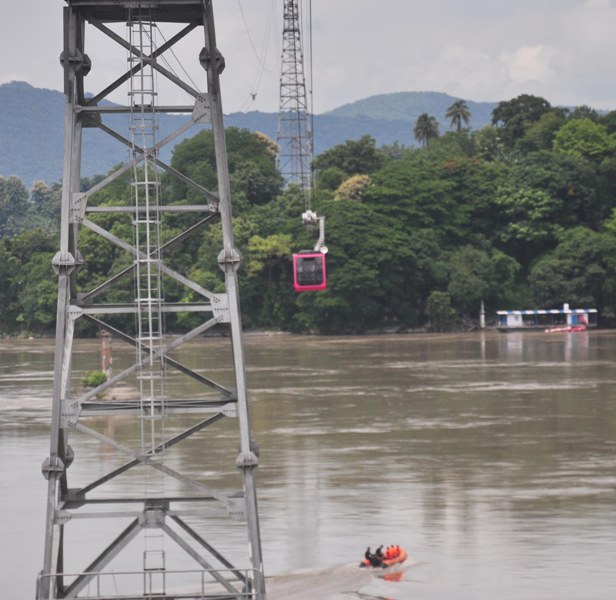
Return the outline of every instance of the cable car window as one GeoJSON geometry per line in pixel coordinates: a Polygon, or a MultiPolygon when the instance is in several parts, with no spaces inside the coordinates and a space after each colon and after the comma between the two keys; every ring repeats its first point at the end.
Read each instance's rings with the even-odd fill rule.
{"type": "Polygon", "coordinates": [[[326,289],[326,267],[325,254],[318,252],[313,253],[302,253],[293,255],[294,286],[294,290],[299,292],[306,291],[318,291],[326,289]]]}

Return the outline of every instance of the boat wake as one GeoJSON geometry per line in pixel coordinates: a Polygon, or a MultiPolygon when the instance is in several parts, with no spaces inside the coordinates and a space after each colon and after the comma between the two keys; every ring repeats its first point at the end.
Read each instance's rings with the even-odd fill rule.
{"type": "Polygon", "coordinates": [[[396,572],[398,577],[391,579],[378,570],[358,568],[356,563],[340,565],[324,569],[304,570],[292,574],[267,578],[266,585],[268,600],[316,600],[376,600],[395,597],[389,590],[396,585],[396,580],[401,580],[409,566],[396,572]]]}
{"type": "Polygon", "coordinates": [[[324,569],[304,570],[292,574],[267,578],[266,585],[268,600],[284,600],[290,598],[297,600],[327,600],[338,597],[343,593],[351,593],[358,592],[370,583],[373,577],[371,573],[360,569],[354,564],[352,565],[341,565],[324,569]]]}

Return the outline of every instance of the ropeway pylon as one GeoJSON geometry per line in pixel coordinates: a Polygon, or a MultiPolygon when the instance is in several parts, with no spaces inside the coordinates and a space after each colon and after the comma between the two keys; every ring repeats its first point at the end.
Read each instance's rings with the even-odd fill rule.
{"type": "MultiPolygon", "coordinates": [[[[43,567],[37,582],[37,600],[67,598],[110,599],[191,598],[222,598],[266,600],[255,482],[258,458],[251,436],[239,307],[237,274],[240,258],[234,244],[219,76],[225,65],[216,45],[212,0],[68,0],[64,10],[64,47],[61,58],[64,70],[65,132],[60,248],[52,263],[59,278],[49,458],[42,465],[48,488],[43,567]],[[239,452],[228,456],[229,472],[239,472],[237,492],[214,490],[203,478],[182,473],[169,454],[188,439],[197,440],[230,418],[238,422],[239,452]],[[75,349],[75,326],[80,319],[94,324],[135,349],[135,362],[92,391],[79,390],[71,374],[75,349]],[[220,221],[223,245],[217,260],[224,274],[225,293],[213,293],[166,264],[164,252],[220,221]],[[210,123],[215,143],[218,189],[212,192],[160,160],[159,150],[196,123],[210,123]],[[207,364],[195,370],[179,362],[172,351],[222,322],[230,329],[231,382],[221,382],[207,373],[207,364]],[[85,192],[80,190],[80,168],[84,128],[97,127],[120,142],[130,156],[116,170],[85,192]],[[83,80],[92,67],[84,42],[87,27],[94,28],[127,51],[127,69],[98,94],[86,98],[83,80]],[[110,275],[94,289],[80,289],[77,270],[91,258],[80,253],[79,232],[85,228],[130,257],[130,266],[110,275]],[[200,92],[162,65],[161,56],[193,31],[202,31],[206,42],[198,58],[207,72],[207,93],[200,92]],[[70,467],[81,459],[70,444],[74,436],[94,440],[119,459],[103,474],[75,482],[70,467]],[[70,529],[78,523],[105,523],[107,542],[90,556],[75,546],[70,529]],[[161,194],[160,175],[163,171],[181,179],[200,200],[167,206],[161,194]],[[95,205],[96,193],[130,172],[132,195],[131,205],[95,205]],[[165,330],[165,316],[178,311],[204,315],[200,324],[180,337],[170,338],[165,330]],[[194,398],[179,398],[165,380],[170,370],[201,384],[206,392],[194,398]],[[99,214],[130,214],[133,231],[132,243],[96,221],[99,214]],[[225,535],[225,528],[210,526],[223,520],[245,520],[248,549],[229,549],[231,535],[225,535]],[[192,101],[185,105],[160,103],[155,79],[164,78],[188,94],[192,101]],[[160,112],[188,113],[186,124],[159,141],[156,115],[160,112]],[[174,281],[200,296],[201,302],[186,304],[165,301],[164,280],[174,281]],[[195,216],[192,224],[174,237],[165,236],[165,215],[172,211],[195,216]],[[120,382],[133,385],[137,398],[123,400],[97,399],[120,382]],[[101,424],[118,415],[134,435],[120,441],[101,424]],[[111,293],[132,277],[132,302],[111,303],[111,293]],[[129,91],[126,107],[100,103],[127,82],[129,91]],[[112,112],[130,115],[129,133],[113,129],[106,120],[112,112]],[[176,33],[160,46],[155,41],[158,22],[177,27],[176,33]],[[178,551],[193,568],[173,569],[170,554],[178,551]],[[138,565],[131,563],[137,543],[143,557],[138,565]],[[126,316],[132,316],[134,327],[126,326],[126,316]]],[[[207,465],[207,452],[202,453],[204,472],[222,465],[207,465]]]]}
{"type": "Polygon", "coordinates": [[[278,150],[277,161],[279,170],[289,184],[295,184],[309,193],[312,188],[311,164],[313,151],[312,142],[311,122],[308,107],[304,66],[299,0],[284,0],[283,15],[283,34],[280,87],[280,99],[277,138],[278,150]]]}

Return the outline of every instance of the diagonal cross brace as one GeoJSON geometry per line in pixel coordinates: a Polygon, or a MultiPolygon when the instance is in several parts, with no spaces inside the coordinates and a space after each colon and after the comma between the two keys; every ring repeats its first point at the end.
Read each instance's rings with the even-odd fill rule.
{"type": "Polygon", "coordinates": [[[157,461],[152,460],[149,455],[141,454],[107,436],[96,431],[95,430],[80,423],[76,423],[75,429],[98,440],[103,443],[128,456],[139,461],[141,463],[167,475],[185,484],[196,488],[227,506],[228,501],[226,496],[219,492],[213,491],[206,485],[180,473],[173,469],[157,461]]]}
{"type": "Polygon", "coordinates": [[[103,568],[107,565],[140,533],[141,529],[138,519],[135,519],[88,567],[88,568],[69,585],[61,597],[64,598],[75,598],[103,568]]]}
{"type": "MultiPolygon", "coordinates": [[[[128,80],[141,69],[141,65],[137,65],[124,74],[109,86],[92,98],[88,100],[88,105],[95,105],[128,80]]],[[[129,43],[109,28],[93,18],[90,23],[111,39],[137,56],[143,56],[143,53],[129,43]]],[[[151,55],[143,58],[152,60],[161,55],[192,31],[198,25],[191,23],[180,31],[164,44],[154,51],[151,55]]],[[[198,96],[198,92],[186,84],[182,82],[181,88],[194,97],[198,96]]],[[[175,76],[169,79],[178,85],[175,76]]],[[[162,74],[166,76],[173,74],[165,70],[167,72],[162,74]]]]}
{"type": "MultiPolygon", "coordinates": [[[[215,213],[199,221],[161,246],[160,249],[162,251],[176,244],[181,242],[215,220],[219,218],[219,214],[215,213]]],[[[130,274],[135,268],[135,264],[133,263],[103,283],[86,294],[80,296],[81,302],[85,304],[90,302],[101,293],[113,285],[116,281],[125,276],[130,274]]]]}
{"type": "MultiPolygon", "coordinates": [[[[146,454],[153,455],[178,443],[189,437],[208,426],[216,422],[224,417],[223,413],[219,413],[198,423],[179,434],[167,440],[146,454]]],[[[94,489],[127,471],[141,463],[137,458],[112,471],[104,476],[94,481],[73,493],[77,499],[83,496],[94,489]]]]}
{"type": "MultiPolygon", "coordinates": [[[[82,224],[108,241],[113,243],[133,256],[142,259],[148,258],[145,253],[139,251],[132,245],[93,222],[88,219],[84,219],[82,224]]],[[[217,296],[191,280],[180,274],[166,265],[160,264],[160,271],[173,279],[212,301],[216,301],[217,296]]]]}

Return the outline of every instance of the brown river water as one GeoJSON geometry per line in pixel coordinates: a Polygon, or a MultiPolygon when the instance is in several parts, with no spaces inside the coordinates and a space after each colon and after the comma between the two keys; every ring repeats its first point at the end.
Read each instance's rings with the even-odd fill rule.
{"type": "MultiPolygon", "coordinates": [[[[495,332],[447,335],[344,337],[246,336],[246,352],[253,435],[262,450],[257,478],[262,539],[269,600],[346,600],[369,599],[414,600],[614,600],[616,591],[616,331],[595,331],[573,334],[499,334],[495,332]],[[366,547],[396,543],[406,548],[411,556],[395,582],[356,568],[366,547]]],[[[39,468],[48,451],[49,401],[52,383],[53,341],[0,340],[0,590],[3,599],[34,598],[36,575],[42,563],[46,486],[39,468]]],[[[203,339],[182,348],[176,355],[189,365],[205,359],[224,377],[227,368],[221,358],[227,340],[203,339]]],[[[93,441],[76,442],[77,459],[71,469],[106,472],[111,458],[93,441]]],[[[73,370],[77,373],[100,368],[98,341],[79,341],[73,370]]],[[[200,451],[189,442],[178,459],[187,472],[200,472],[200,451]]],[[[72,551],[81,552],[98,532],[84,531],[72,551]]],[[[214,446],[221,452],[237,442],[230,431],[214,446]]],[[[119,349],[114,359],[117,370],[132,357],[119,349]]]]}

